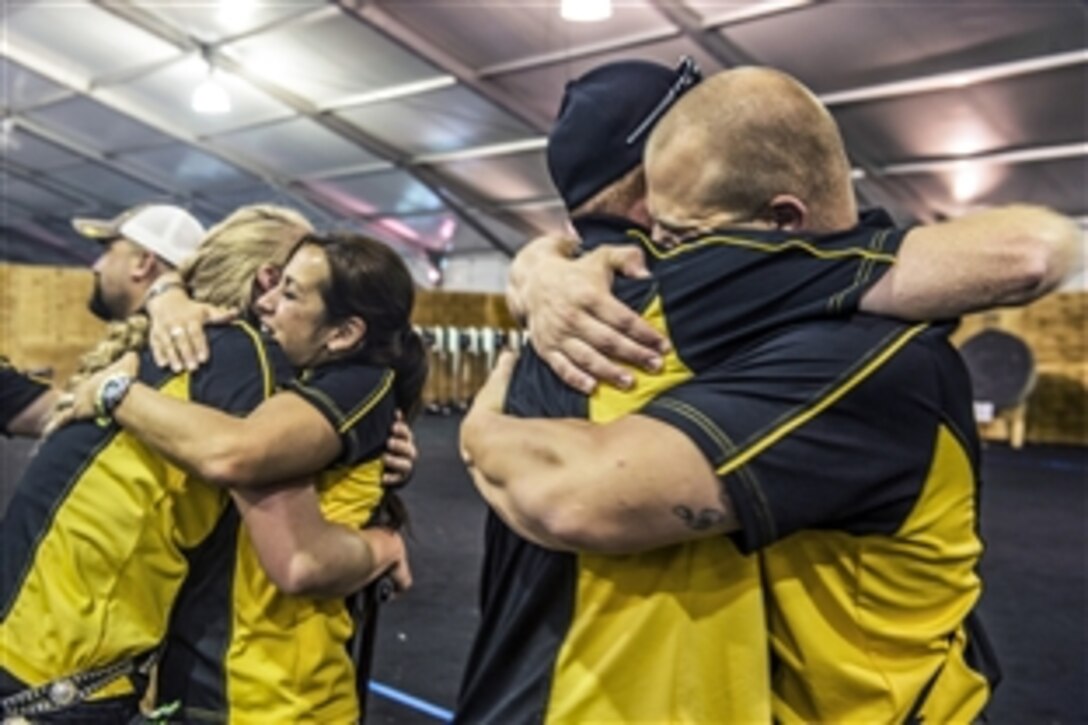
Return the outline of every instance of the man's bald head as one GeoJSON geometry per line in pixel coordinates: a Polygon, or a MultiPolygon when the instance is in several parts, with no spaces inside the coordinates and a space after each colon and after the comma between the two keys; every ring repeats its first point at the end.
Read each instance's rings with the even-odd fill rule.
{"type": "Polygon", "coordinates": [[[828,111],[812,93],[792,77],[772,69],[752,67],[725,71],[705,80],[681,99],[658,125],[647,144],[646,167],[651,212],[665,220],[716,219],[715,226],[753,222],[779,224],[781,209],[776,209],[773,200],[786,196],[797,198],[806,209],[801,227],[817,232],[847,228],[856,223],[856,210],[848,161],[838,128],[828,111]]]}

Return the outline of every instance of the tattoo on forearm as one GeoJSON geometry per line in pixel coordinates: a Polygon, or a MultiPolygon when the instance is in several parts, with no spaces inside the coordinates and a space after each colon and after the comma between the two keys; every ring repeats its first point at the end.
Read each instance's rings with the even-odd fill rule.
{"type": "Polygon", "coordinates": [[[691,529],[699,531],[705,530],[717,526],[724,525],[726,518],[724,511],[707,508],[703,509],[697,513],[687,506],[678,505],[673,508],[673,512],[691,529]]]}

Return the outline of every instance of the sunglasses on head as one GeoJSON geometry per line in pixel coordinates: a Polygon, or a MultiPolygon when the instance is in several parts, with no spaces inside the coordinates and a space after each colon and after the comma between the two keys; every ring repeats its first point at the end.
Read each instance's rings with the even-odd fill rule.
{"type": "Polygon", "coordinates": [[[694,59],[689,56],[683,56],[675,71],[676,77],[667,92],[649,113],[625,139],[626,145],[633,145],[649,132],[674,103],[689,89],[702,79],[702,75],[694,59]]]}

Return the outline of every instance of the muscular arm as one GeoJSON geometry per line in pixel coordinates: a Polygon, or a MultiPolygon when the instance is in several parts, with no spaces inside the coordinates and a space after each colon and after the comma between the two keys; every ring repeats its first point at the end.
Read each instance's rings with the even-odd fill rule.
{"type": "Polygon", "coordinates": [[[602,426],[574,419],[548,420],[518,418],[502,414],[497,403],[502,400],[513,361],[506,355],[477,398],[461,429],[461,451],[478,491],[502,519],[523,537],[548,549],[602,553],[628,553],[732,531],[740,527],[728,496],[704,455],[686,435],[665,423],[642,416],[630,416],[602,426]]]}
{"type": "Polygon", "coordinates": [[[286,486],[261,491],[232,489],[232,496],[242,516],[263,568],[280,590],[288,594],[325,597],[342,597],[359,590],[387,571],[391,572],[398,589],[405,590],[412,584],[403,540],[399,534],[389,529],[377,527],[360,530],[326,521],[321,512],[315,488],[306,481],[296,481],[286,486]]]}
{"type": "Polygon", "coordinates": [[[252,486],[302,477],[320,470],[333,461],[340,452],[340,440],[328,421],[310,404],[294,393],[278,393],[262,403],[246,418],[238,418],[209,407],[171,398],[141,383],[135,383],[113,414],[117,422],[145,442],[182,467],[211,482],[227,486],[252,486]]]}
{"type": "MultiPolygon", "coordinates": [[[[463,455],[482,494],[515,531],[547,548],[604,553],[634,552],[738,530],[747,547],[757,548],[796,530],[868,515],[885,516],[890,485],[916,492],[930,467],[934,433],[944,424],[939,411],[948,380],[958,381],[964,370],[940,329],[865,315],[851,321],[835,320],[788,327],[669,391],[636,414],[603,425],[573,420],[519,419],[501,414],[511,360],[505,357],[478,396],[462,428],[463,455]]],[[[967,405],[951,405],[965,421],[955,424],[965,431],[970,424],[967,405]]]]}
{"type": "Polygon", "coordinates": [[[1080,232],[1072,220],[1042,207],[1014,205],[979,212],[958,219],[913,229],[906,236],[899,251],[895,265],[862,297],[860,307],[864,311],[907,319],[920,320],[948,318],[991,307],[1026,304],[1055,289],[1075,268],[1080,232]]]}

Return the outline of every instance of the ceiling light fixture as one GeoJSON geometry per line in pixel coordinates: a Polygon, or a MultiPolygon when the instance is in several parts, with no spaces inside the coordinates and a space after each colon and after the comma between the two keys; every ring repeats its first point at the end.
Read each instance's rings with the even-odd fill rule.
{"type": "Polygon", "coordinates": [[[969,162],[962,162],[957,164],[952,174],[952,195],[956,202],[965,203],[973,201],[978,195],[983,185],[983,170],[976,164],[969,162]]]}
{"type": "Polygon", "coordinates": [[[612,16],[612,0],[561,0],[560,14],[563,19],[573,22],[594,22],[606,20],[612,16]]]}
{"type": "Polygon", "coordinates": [[[207,65],[209,75],[193,90],[190,100],[191,107],[194,112],[204,115],[218,115],[228,113],[232,110],[231,98],[226,90],[215,78],[215,69],[211,62],[207,49],[202,47],[201,53],[207,65]]]}
{"type": "Polygon", "coordinates": [[[211,72],[208,77],[195,88],[191,97],[191,107],[194,112],[204,115],[216,115],[228,113],[232,110],[231,100],[229,94],[214,78],[211,72]]]}

